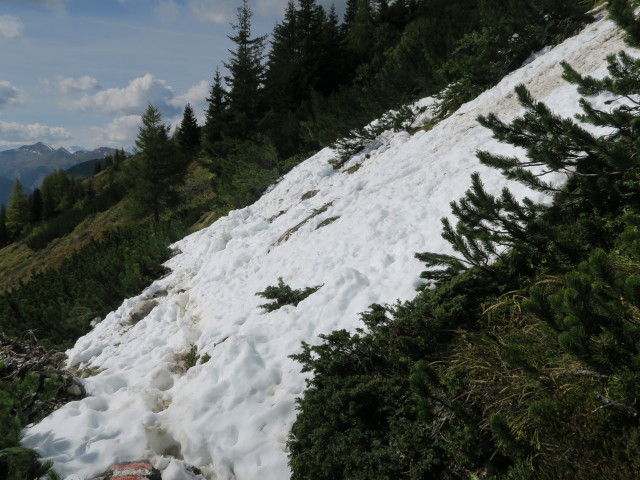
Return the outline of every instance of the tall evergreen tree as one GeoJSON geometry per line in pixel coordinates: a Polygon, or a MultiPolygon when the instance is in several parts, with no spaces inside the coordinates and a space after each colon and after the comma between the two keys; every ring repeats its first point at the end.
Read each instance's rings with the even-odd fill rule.
{"type": "Polygon", "coordinates": [[[20,180],[16,178],[13,184],[6,216],[6,225],[12,237],[19,235],[27,224],[29,219],[29,209],[27,196],[24,193],[23,185],[21,184],[20,180]]]}
{"type": "Polygon", "coordinates": [[[224,131],[227,127],[228,119],[228,102],[227,93],[222,84],[223,80],[217,67],[207,100],[208,106],[205,112],[205,123],[202,130],[202,135],[201,142],[204,152],[207,156],[212,157],[215,150],[216,144],[222,140],[224,131]]]}
{"type": "Polygon", "coordinates": [[[182,122],[177,132],[177,137],[181,152],[185,157],[188,162],[192,161],[196,156],[200,149],[200,131],[191,105],[188,102],[184,110],[182,122]]]}
{"type": "Polygon", "coordinates": [[[169,137],[169,127],[163,124],[160,111],[150,103],[142,117],[142,122],[135,143],[138,154],[135,162],[131,163],[133,186],[131,194],[134,200],[132,207],[134,216],[140,216],[151,213],[157,222],[166,204],[173,198],[174,186],[180,175],[182,165],[177,160],[177,156],[169,137]]]}
{"type": "Polygon", "coordinates": [[[248,0],[243,0],[242,5],[238,8],[237,21],[232,27],[236,34],[228,37],[235,45],[235,50],[229,50],[230,58],[228,62],[224,64],[231,74],[224,79],[229,89],[228,95],[229,105],[231,135],[236,138],[244,138],[255,133],[259,115],[262,113],[263,101],[264,68],[263,63],[266,36],[251,37],[251,22],[252,12],[248,5],[248,0]]]}
{"type": "Polygon", "coordinates": [[[354,23],[357,11],[358,0],[347,0],[346,5],[343,24],[342,23],[342,28],[345,33],[350,30],[354,23]]]}
{"type": "Polygon", "coordinates": [[[275,25],[272,34],[271,47],[268,57],[266,76],[267,99],[271,108],[277,111],[295,108],[298,86],[293,84],[296,73],[296,60],[298,56],[299,46],[296,22],[296,10],[294,1],[289,1],[286,8],[282,22],[275,25]]]}
{"type": "Polygon", "coordinates": [[[359,63],[366,62],[370,59],[373,53],[371,48],[374,46],[376,37],[376,27],[374,15],[374,10],[371,4],[371,0],[357,0],[353,22],[346,33],[345,39],[348,50],[351,51],[359,63]]]}
{"type": "Polygon", "coordinates": [[[59,169],[49,174],[43,179],[41,187],[41,192],[43,204],[42,219],[47,220],[54,218],[72,205],[75,197],[73,191],[75,187],[67,174],[63,170],[59,169]]]}
{"type": "Polygon", "coordinates": [[[347,73],[349,69],[343,57],[342,46],[342,37],[339,24],[338,16],[333,4],[325,18],[322,30],[319,72],[322,75],[315,85],[316,90],[326,95],[328,95],[336,91],[340,85],[344,83],[348,77],[347,73]]]}

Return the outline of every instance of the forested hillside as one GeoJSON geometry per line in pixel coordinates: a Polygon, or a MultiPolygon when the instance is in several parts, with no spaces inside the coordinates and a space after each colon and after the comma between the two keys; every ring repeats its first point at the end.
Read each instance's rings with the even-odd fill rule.
{"type": "MultiPolygon", "coordinates": [[[[396,305],[374,304],[362,316],[361,329],[337,330],[291,351],[309,378],[287,441],[292,478],[560,478],[577,477],[630,478],[640,469],[632,453],[637,447],[637,342],[638,275],[636,181],[637,61],[623,55],[611,60],[610,79],[583,77],[566,64],[565,79],[578,85],[582,95],[608,99],[605,108],[584,102],[580,121],[605,130],[590,131],[569,118],[561,118],[519,86],[516,93],[525,113],[508,123],[489,113],[478,120],[500,141],[526,150],[527,158],[480,151],[478,160],[542,196],[531,201],[504,190],[501,195],[484,190],[481,176],[472,176],[470,190],[451,206],[458,225],[443,221],[444,235],[453,253],[419,253],[429,285],[414,299],[396,305]],[[545,181],[540,172],[567,176],[566,185],[545,181]]],[[[189,230],[251,203],[311,153],[332,144],[331,167],[321,175],[356,174],[375,149],[372,143],[381,133],[407,130],[407,135],[428,131],[545,46],[561,42],[594,20],[591,2],[531,0],[492,1],[349,1],[343,21],[311,0],[291,1],[269,39],[251,35],[251,9],[242,1],[230,38],[236,46],[213,76],[204,126],[198,126],[191,105],[186,105],[181,126],[172,133],[153,104],[143,115],[133,158],[117,154],[90,178],[80,182],[59,171],[46,178],[41,189],[26,197],[16,184],[8,208],[0,213],[0,240],[7,244],[0,257],[0,268],[22,265],[0,298],[0,323],[6,333],[19,338],[27,328],[46,347],[67,347],[89,330],[89,321],[112,310],[161,274],[170,243],[189,230]],[[422,111],[409,103],[428,94],[434,97],[426,125],[413,122],[422,111]],[[37,258],[57,258],[43,269],[37,258]]],[[[169,395],[166,415],[155,420],[175,431],[155,436],[144,426],[149,447],[134,450],[142,455],[166,455],[232,478],[281,475],[279,459],[271,471],[247,465],[263,447],[250,451],[237,473],[208,448],[226,440],[227,429],[217,441],[202,437],[200,446],[176,433],[169,395]]],[[[203,366],[229,334],[207,342],[196,313],[184,314],[190,294],[154,319],[193,318],[194,325],[172,339],[173,352],[190,346],[193,358],[180,357],[184,371],[203,366]]],[[[274,308],[324,296],[321,278],[294,291],[275,270],[270,283],[252,292],[276,301],[274,308]]],[[[16,433],[25,418],[37,418],[39,413],[15,415],[19,400],[44,384],[15,380],[1,383],[2,424],[16,433]]],[[[312,212],[274,241],[267,254],[318,216],[317,230],[340,220],[334,200],[320,194],[312,212]]],[[[0,466],[10,478],[23,478],[35,457],[26,451],[0,450],[0,466]]],[[[609,12],[637,42],[637,27],[627,1],[610,1],[609,12]]],[[[78,344],[72,362],[88,369],[104,346],[82,353],[78,344]]],[[[55,451],[32,434],[27,443],[55,460],[55,451]]],[[[132,304],[125,303],[104,329],[121,324],[132,304]]],[[[109,447],[101,452],[100,465],[123,451],[109,447]]],[[[285,207],[262,223],[289,218],[285,207]]],[[[136,321],[116,335],[135,335],[136,321]]],[[[319,192],[311,189],[299,197],[310,202],[319,192]]],[[[241,344],[234,336],[220,351],[241,344]]],[[[249,261],[238,257],[228,273],[249,261]]],[[[16,445],[13,433],[0,448],[16,445]]]]}

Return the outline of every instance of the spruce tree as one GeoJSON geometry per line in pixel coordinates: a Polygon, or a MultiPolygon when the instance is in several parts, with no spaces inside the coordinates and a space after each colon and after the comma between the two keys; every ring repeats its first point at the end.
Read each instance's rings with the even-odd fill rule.
{"type": "Polygon", "coordinates": [[[205,123],[202,130],[202,135],[201,142],[205,154],[211,157],[215,150],[215,146],[223,139],[224,132],[228,122],[228,102],[227,93],[223,87],[222,82],[222,78],[217,67],[207,100],[208,106],[205,112],[205,123]]]}
{"type": "Polygon", "coordinates": [[[24,194],[24,190],[20,180],[16,178],[13,184],[6,216],[6,225],[12,238],[14,238],[19,235],[27,224],[29,219],[29,208],[27,196],[24,194]]]}
{"type": "Polygon", "coordinates": [[[230,133],[235,138],[244,138],[255,133],[259,118],[263,108],[263,98],[264,70],[263,61],[266,36],[251,37],[251,22],[252,12],[248,5],[248,0],[243,0],[237,12],[237,23],[231,26],[236,34],[228,37],[235,45],[235,50],[229,50],[230,56],[229,61],[224,64],[231,74],[224,79],[229,89],[228,96],[230,120],[230,133]]]}
{"type": "Polygon", "coordinates": [[[282,22],[275,25],[271,37],[271,47],[268,56],[265,87],[270,108],[278,112],[295,108],[296,103],[298,86],[294,82],[296,75],[299,48],[298,35],[298,29],[296,23],[296,10],[294,1],[289,1],[286,8],[282,22]]]}
{"type": "Polygon", "coordinates": [[[74,187],[70,178],[61,168],[49,174],[43,179],[41,187],[41,192],[43,204],[42,219],[49,220],[57,216],[72,205],[74,200],[74,187]]]}
{"type": "Polygon", "coordinates": [[[177,137],[181,152],[185,157],[188,163],[196,157],[200,149],[200,131],[191,105],[188,102],[184,109],[183,118],[177,132],[177,137]]]}
{"type": "Polygon", "coordinates": [[[355,7],[355,14],[353,20],[345,37],[346,45],[347,49],[353,54],[358,63],[366,63],[372,58],[373,50],[376,38],[376,21],[374,17],[374,10],[370,0],[357,0],[355,7]]]}
{"type": "Polygon", "coordinates": [[[138,154],[135,162],[131,164],[132,195],[133,201],[132,210],[133,216],[142,216],[148,213],[152,214],[154,219],[158,221],[165,206],[173,197],[175,185],[181,180],[182,166],[178,159],[172,143],[169,138],[169,127],[163,124],[160,111],[150,103],[141,119],[141,125],[135,143],[138,154]]]}

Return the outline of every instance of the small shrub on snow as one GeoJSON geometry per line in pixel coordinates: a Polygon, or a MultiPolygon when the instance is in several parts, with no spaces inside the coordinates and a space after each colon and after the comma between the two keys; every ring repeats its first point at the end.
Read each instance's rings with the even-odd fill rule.
{"type": "Polygon", "coordinates": [[[304,289],[292,289],[289,285],[285,284],[282,278],[279,277],[277,286],[267,286],[264,291],[255,293],[257,295],[270,300],[275,300],[274,302],[262,304],[259,308],[263,308],[266,312],[271,312],[280,308],[285,305],[292,305],[296,306],[303,300],[310,295],[316,292],[323,285],[319,285],[314,287],[307,287],[304,289]]]}

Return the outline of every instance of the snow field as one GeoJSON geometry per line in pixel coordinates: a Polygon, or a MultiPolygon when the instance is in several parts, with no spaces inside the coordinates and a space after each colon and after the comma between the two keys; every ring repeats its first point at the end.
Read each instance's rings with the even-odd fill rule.
{"type": "MultiPolygon", "coordinates": [[[[173,272],[122,305],[68,351],[69,365],[99,372],[84,381],[89,397],[66,405],[25,432],[24,445],[38,450],[66,478],[85,479],[117,463],[149,458],[167,479],[193,478],[184,464],[198,466],[208,480],[280,480],[289,478],[285,442],[295,416],[295,400],[305,389],[305,377],[289,355],[300,352],[300,342],[318,343],[318,335],[342,328],[352,331],[360,325],[359,316],[371,303],[390,303],[413,298],[423,264],[414,258],[414,252],[431,251],[451,254],[450,245],[441,238],[441,217],[450,215],[449,201],[459,199],[470,186],[469,174],[479,171],[487,191],[497,193],[509,183],[496,171],[481,166],[473,153],[479,149],[505,154],[518,153],[492,139],[489,131],[476,124],[476,116],[496,112],[504,121],[522,113],[512,89],[521,82],[562,116],[571,116],[578,111],[578,94],[561,79],[560,60],[566,60],[582,73],[604,74],[605,57],[624,48],[614,25],[601,18],[577,36],[544,53],[427,132],[385,134],[367,150],[353,157],[342,171],[335,171],[328,163],[334,153],[326,148],[297,167],[252,206],[236,211],[174,245],[181,252],[167,263],[173,272]],[[257,306],[266,301],[254,294],[277,283],[279,276],[293,288],[323,285],[295,308],[289,305],[268,314],[257,306]],[[146,318],[134,324],[128,314],[139,302],[154,297],[158,304],[146,318]],[[182,358],[193,345],[210,360],[187,369],[182,358]],[[351,175],[344,170],[358,163],[361,167],[351,175]],[[338,217],[323,227],[321,222],[338,217]]],[[[545,200],[517,184],[508,185],[517,197],[545,200]]]]}

